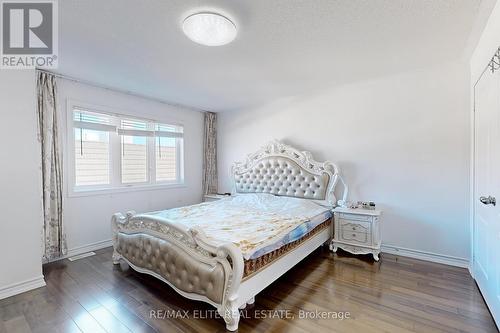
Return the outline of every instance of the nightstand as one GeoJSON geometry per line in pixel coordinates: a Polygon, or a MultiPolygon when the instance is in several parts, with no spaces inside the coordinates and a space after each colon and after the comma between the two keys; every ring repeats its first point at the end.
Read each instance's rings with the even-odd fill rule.
{"type": "Polygon", "coordinates": [[[352,209],[339,207],[334,209],[334,237],[331,242],[329,249],[335,252],[340,248],[354,254],[372,254],[374,259],[378,262],[381,245],[380,224],[382,212],[379,210],[367,210],[362,208],[352,209]]]}
{"type": "Polygon", "coordinates": [[[229,195],[224,195],[218,194],[213,193],[204,195],[204,202],[210,202],[219,200],[225,198],[229,197],[229,195]]]}

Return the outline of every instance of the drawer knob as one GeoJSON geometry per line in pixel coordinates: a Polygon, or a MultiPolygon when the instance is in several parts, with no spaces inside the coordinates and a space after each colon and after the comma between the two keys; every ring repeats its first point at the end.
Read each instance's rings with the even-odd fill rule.
{"type": "Polygon", "coordinates": [[[355,231],[357,229],[354,227],[352,227],[352,230],[355,231]]]}
{"type": "Polygon", "coordinates": [[[353,233],[352,236],[355,237],[357,235],[353,233]]]}

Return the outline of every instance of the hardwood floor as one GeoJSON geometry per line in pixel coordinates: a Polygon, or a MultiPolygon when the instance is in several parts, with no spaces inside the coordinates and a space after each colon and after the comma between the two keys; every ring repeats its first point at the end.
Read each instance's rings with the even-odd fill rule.
{"type": "MultiPolygon", "coordinates": [[[[241,312],[245,317],[240,322],[240,332],[498,332],[473,279],[465,269],[383,254],[380,263],[374,263],[369,256],[359,258],[343,253],[333,254],[321,247],[257,296],[255,304],[241,312]],[[348,313],[350,318],[337,318],[348,313]],[[330,319],[317,319],[320,314],[330,319]],[[306,313],[310,318],[298,318],[306,313]]],[[[131,271],[123,272],[111,263],[111,248],[97,251],[97,255],[72,262],[65,260],[45,265],[44,270],[47,286],[0,301],[0,332],[182,332],[222,332],[226,329],[223,320],[215,317],[215,312],[210,305],[185,299],[166,285],[153,278],[131,271]]]]}

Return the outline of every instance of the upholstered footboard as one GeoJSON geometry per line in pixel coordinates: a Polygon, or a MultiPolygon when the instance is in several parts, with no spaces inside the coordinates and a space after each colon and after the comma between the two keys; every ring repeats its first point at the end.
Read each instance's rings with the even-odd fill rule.
{"type": "Polygon", "coordinates": [[[145,234],[137,234],[129,235],[120,233],[118,236],[116,250],[124,258],[134,266],[149,270],[156,273],[168,281],[177,289],[187,293],[194,293],[199,295],[203,295],[215,303],[222,303],[224,288],[225,274],[223,266],[219,263],[212,265],[198,261],[186,253],[165,240],[145,234]]]}
{"type": "Polygon", "coordinates": [[[204,301],[215,306],[226,322],[227,329],[233,331],[237,329],[240,315],[238,308],[249,300],[238,299],[238,289],[242,280],[243,272],[243,257],[239,249],[231,243],[216,247],[207,242],[202,232],[197,230],[186,230],[181,226],[139,215],[130,212],[125,216],[121,214],[115,214],[112,219],[114,253],[113,258],[114,263],[126,262],[136,271],[149,274],[167,283],[182,295],[188,298],[204,301]]]}

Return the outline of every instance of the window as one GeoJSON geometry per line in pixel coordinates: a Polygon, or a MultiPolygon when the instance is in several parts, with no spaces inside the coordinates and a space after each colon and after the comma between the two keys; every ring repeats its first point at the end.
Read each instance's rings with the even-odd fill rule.
{"type": "Polygon", "coordinates": [[[178,156],[177,152],[180,148],[182,141],[183,128],[170,125],[160,124],[156,124],[155,131],[160,134],[155,138],[156,142],[155,156],[156,166],[156,180],[166,182],[175,180],[178,172],[178,156]],[[177,137],[171,134],[176,132],[177,137]],[[166,132],[169,135],[165,135],[166,132]]]}
{"type": "Polygon", "coordinates": [[[153,121],[100,112],[87,108],[72,106],[71,111],[72,124],[70,130],[74,145],[71,150],[74,154],[74,166],[71,171],[73,178],[74,191],[106,190],[144,186],[179,184],[183,184],[183,127],[179,125],[165,124],[153,121]]]}
{"type": "Polygon", "coordinates": [[[121,128],[124,134],[121,137],[121,181],[123,184],[144,183],[148,182],[149,177],[148,172],[148,136],[141,136],[140,131],[138,135],[132,135],[135,133],[131,131],[131,135],[125,135],[127,130],[148,131],[148,123],[141,121],[126,119],[128,120],[121,120],[121,128]]]}
{"type": "Polygon", "coordinates": [[[74,115],[75,161],[75,186],[81,186],[104,185],[110,184],[110,156],[109,133],[104,126],[109,126],[110,119],[108,117],[88,112],[84,112],[80,110],[75,110],[74,115]]]}

